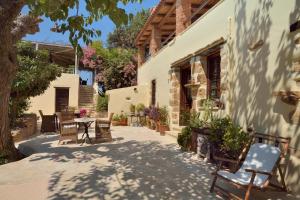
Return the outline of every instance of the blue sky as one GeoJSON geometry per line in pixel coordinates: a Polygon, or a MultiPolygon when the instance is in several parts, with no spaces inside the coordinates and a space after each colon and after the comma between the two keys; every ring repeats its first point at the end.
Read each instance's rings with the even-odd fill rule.
{"type": "MultiPolygon", "coordinates": [[[[40,25],[40,32],[37,33],[33,35],[28,35],[23,39],[27,40],[51,43],[67,44],[69,43],[68,38],[68,34],[55,33],[50,31],[50,28],[54,26],[52,25],[55,24],[48,19],[44,18],[42,19],[44,20],[40,25]]],[[[101,30],[102,34],[101,34],[100,38],[93,38],[93,40],[97,40],[101,39],[105,44],[108,34],[108,33],[112,32],[115,28],[115,26],[111,20],[107,17],[104,17],[103,19],[99,21],[92,24],[92,27],[96,29],[101,30]]],[[[120,7],[124,7],[127,13],[131,13],[135,14],[137,12],[143,10],[141,9],[146,9],[151,8],[157,4],[158,4],[159,0],[144,0],[143,3],[130,3],[125,6],[120,5],[120,7]]],[[[84,9],[83,5],[81,9],[79,10],[84,10],[84,9]]],[[[24,9],[23,12],[26,12],[26,9],[24,9]]]]}

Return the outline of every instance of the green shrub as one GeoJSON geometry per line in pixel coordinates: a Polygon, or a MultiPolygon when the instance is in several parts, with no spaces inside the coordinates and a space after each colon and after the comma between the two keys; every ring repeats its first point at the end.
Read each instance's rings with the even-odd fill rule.
{"type": "Polygon", "coordinates": [[[115,114],[112,119],[114,121],[122,121],[127,119],[127,115],[122,113],[123,114],[117,115],[119,114],[115,114]]]}
{"type": "Polygon", "coordinates": [[[185,126],[189,125],[189,121],[191,116],[191,113],[188,111],[181,111],[180,114],[180,124],[185,126]]]}
{"type": "Polygon", "coordinates": [[[203,120],[200,119],[200,113],[195,111],[194,109],[190,114],[189,125],[192,128],[200,128],[204,126],[204,124],[203,120]]]}
{"type": "Polygon", "coordinates": [[[96,108],[97,112],[106,111],[108,110],[108,97],[107,95],[103,97],[99,95],[97,100],[97,104],[96,108]]]}
{"type": "Polygon", "coordinates": [[[239,156],[242,150],[249,141],[250,138],[248,133],[244,132],[242,128],[239,126],[237,126],[232,123],[230,123],[226,130],[224,135],[223,138],[223,144],[222,146],[224,149],[226,151],[232,156],[235,158],[239,156]]]}
{"type": "Polygon", "coordinates": [[[178,144],[180,145],[181,149],[186,151],[189,150],[190,145],[191,143],[192,135],[192,131],[190,127],[186,127],[182,129],[181,133],[179,133],[177,140],[178,144]]]}
{"type": "Polygon", "coordinates": [[[144,111],[145,107],[145,105],[141,103],[137,104],[137,106],[135,108],[137,112],[139,112],[144,111]]]}
{"type": "Polygon", "coordinates": [[[168,110],[166,106],[163,107],[158,109],[159,115],[159,120],[162,125],[168,125],[169,123],[169,114],[168,110]]]}

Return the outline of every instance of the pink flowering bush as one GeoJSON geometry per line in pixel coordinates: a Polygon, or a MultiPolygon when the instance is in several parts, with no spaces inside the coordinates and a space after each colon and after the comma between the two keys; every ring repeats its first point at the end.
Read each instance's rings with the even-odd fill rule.
{"type": "Polygon", "coordinates": [[[87,114],[87,110],[85,109],[80,109],[80,117],[85,117],[87,114]]]}

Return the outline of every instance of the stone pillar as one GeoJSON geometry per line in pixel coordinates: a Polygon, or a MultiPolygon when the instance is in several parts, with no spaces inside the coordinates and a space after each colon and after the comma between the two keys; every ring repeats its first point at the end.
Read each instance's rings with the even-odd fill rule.
{"type": "Polygon", "coordinates": [[[145,46],[141,45],[139,45],[138,48],[138,67],[139,67],[144,63],[145,59],[145,46]]]}
{"type": "Polygon", "coordinates": [[[198,112],[201,106],[201,102],[205,99],[207,99],[207,57],[202,57],[198,56],[194,58],[194,65],[193,74],[192,74],[194,78],[199,85],[199,87],[197,87],[195,102],[196,106],[195,107],[198,112]]]}
{"type": "Polygon", "coordinates": [[[161,34],[159,29],[157,25],[152,25],[152,29],[150,43],[150,51],[152,57],[160,48],[161,46],[161,34]]]}
{"type": "Polygon", "coordinates": [[[176,3],[176,35],[180,34],[183,31],[191,24],[191,0],[177,0],[176,3]]]}
{"type": "Polygon", "coordinates": [[[171,69],[171,78],[170,82],[171,84],[170,95],[170,99],[171,117],[171,126],[177,126],[179,125],[180,107],[180,69],[178,68],[175,68],[171,69]]]}

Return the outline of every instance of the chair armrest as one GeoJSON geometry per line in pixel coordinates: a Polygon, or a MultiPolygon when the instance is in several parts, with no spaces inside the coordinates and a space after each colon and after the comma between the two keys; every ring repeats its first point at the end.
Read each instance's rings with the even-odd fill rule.
{"type": "Polygon", "coordinates": [[[245,169],[246,172],[249,172],[258,174],[262,174],[271,176],[272,174],[268,172],[261,171],[252,169],[245,169]]]}
{"type": "Polygon", "coordinates": [[[238,164],[238,161],[236,160],[225,158],[220,157],[216,156],[212,157],[216,160],[226,162],[230,162],[236,164],[238,164]]]}

